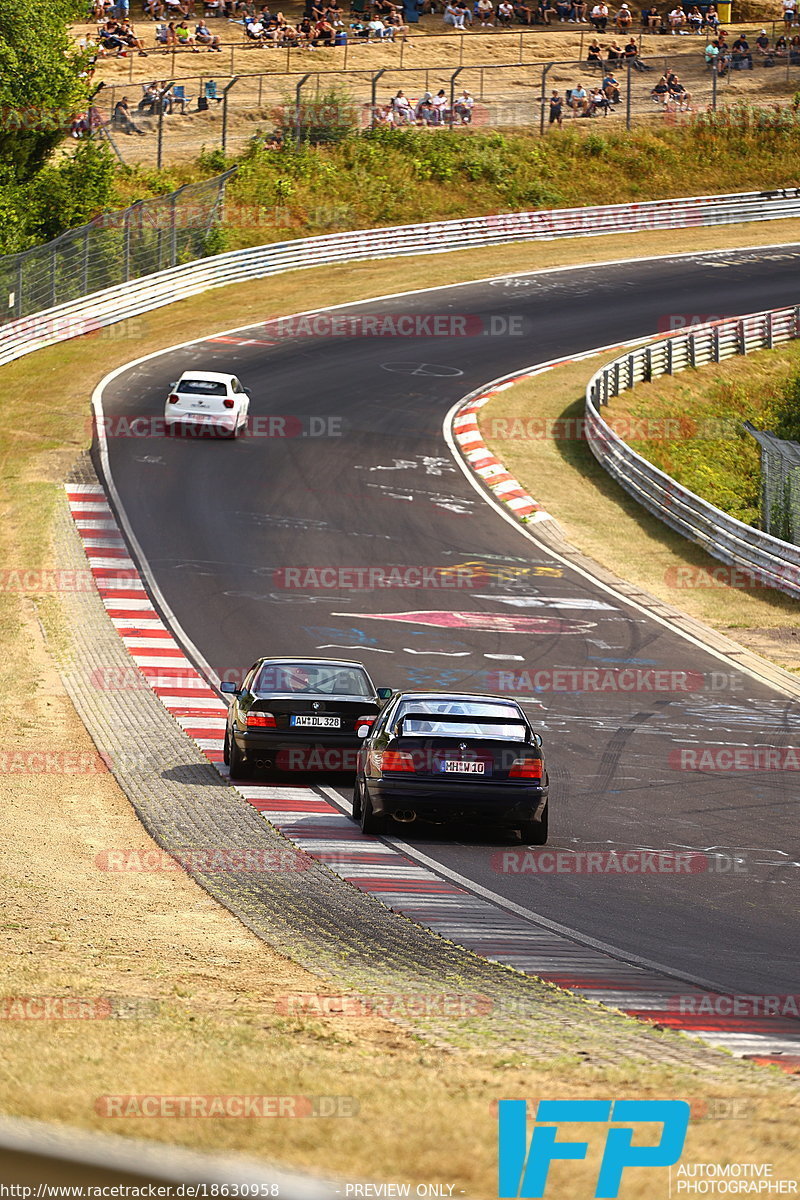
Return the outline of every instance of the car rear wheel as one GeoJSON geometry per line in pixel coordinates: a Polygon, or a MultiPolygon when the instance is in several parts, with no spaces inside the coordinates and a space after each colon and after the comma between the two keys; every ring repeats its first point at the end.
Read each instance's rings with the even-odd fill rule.
{"type": "Polygon", "coordinates": [[[362,794],[361,783],[356,776],[353,789],[352,810],[352,819],[360,822],[362,810],[362,794]]]}
{"type": "Polygon", "coordinates": [[[520,825],[520,834],[522,843],[530,845],[543,845],[547,843],[548,839],[548,812],[546,808],[541,820],[525,822],[520,825]]]}
{"type": "Polygon", "coordinates": [[[239,749],[234,738],[230,736],[229,743],[229,771],[231,779],[246,779],[250,777],[252,772],[251,767],[239,749]]]}
{"type": "Polygon", "coordinates": [[[361,798],[361,805],[360,822],[361,832],[366,835],[371,834],[377,835],[383,833],[385,829],[385,817],[375,815],[368,793],[364,791],[361,798]]]}

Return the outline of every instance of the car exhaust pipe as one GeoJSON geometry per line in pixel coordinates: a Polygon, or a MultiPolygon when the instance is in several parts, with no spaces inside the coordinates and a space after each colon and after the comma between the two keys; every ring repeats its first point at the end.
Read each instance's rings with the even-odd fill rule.
{"type": "Polygon", "coordinates": [[[417,818],[417,813],[413,810],[398,810],[392,814],[394,819],[395,820],[401,823],[413,823],[417,818]]]}
{"type": "Polygon", "coordinates": [[[255,766],[259,769],[269,768],[272,767],[272,760],[263,758],[259,758],[254,760],[255,762],[255,766]]]}

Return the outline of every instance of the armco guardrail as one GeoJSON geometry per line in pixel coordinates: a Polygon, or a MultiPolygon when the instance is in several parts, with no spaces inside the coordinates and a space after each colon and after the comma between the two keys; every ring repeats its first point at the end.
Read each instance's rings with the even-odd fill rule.
{"type": "Polygon", "coordinates": [[[519,241],[662,229],[687,228],[800,217],[800,188],[748,193],[663,200],[638,204],[506,214],[435,223],[345,232],[239,250],[159,272],[44,311],[32,317],[10,322],[0,328],[0,365],[39,349],[211,289],[287,271],[341,262],[419,254],[440,253],[519,241]]]}
{"type": "Polygon", "coordinates": [[[645,508],[719,560],[745,569],[764,584],[800,598],[800,547],[782,541],[729,516],[679,484],[635,452],[604,422],[599,410],[612,397],[640,382],[768,347],[800,337],[800,305],[712,323],[636,348],[611,362],[594,375],[587,386],[585,411],[587,440],[593,455],[615,480],[645,508]]]}

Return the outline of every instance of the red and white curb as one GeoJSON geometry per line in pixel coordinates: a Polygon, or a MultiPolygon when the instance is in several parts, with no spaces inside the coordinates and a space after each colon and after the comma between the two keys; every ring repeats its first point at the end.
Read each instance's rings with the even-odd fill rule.
{"type": "MultiPolygon", "coordinates": [[[[623,962],[603,951],[577,942],[470,890],[417,863],[399,847],[361,834],[350,818],[316,788],[252,784],[235,784],[239,793],[294,845],[325,864],[345,881],[382,901],[389,908],[488,959],[502,963],[655,1024],[685,1032],[742,1056],[800,1071],[800,1025],[787,1016],[739,1015],[742,1003],[669,978],[656,970],[623,962]]],[[[190,661],[153,606],[103,491],[99,484],[68,484],[65,491],[101,599],[143,680],[220,773],[228,778],[222,759],[227,706],[190,661]]],[[[507,490],[508,501],[524,501],[515,511],[528,521],[543,511],[535,502],[507,490]]],[[[500,387],[478,398],[484,404],[500,387]]],[[[472,430],[467,423],[461,429],[468,437],[472,430]]]]}

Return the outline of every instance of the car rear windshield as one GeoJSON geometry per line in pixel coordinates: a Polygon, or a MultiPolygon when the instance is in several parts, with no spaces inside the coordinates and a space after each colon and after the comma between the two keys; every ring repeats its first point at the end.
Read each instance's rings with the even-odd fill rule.
{"type": "Polygon", "coordinates": [[[322,664],[283,662],[278,664],[272,663],[263,665],[256,679],[253,690],[258,694],[285,693],[309,693],[352,696],[359,698],[371,697],[373,693],[366,673],[356,668],[322,664]]]}
{"type": "Polygon", "coordinates": [[[223,397],[227,396],[227,388],[224,382],[208,380],[195,379],[193,380],[183,380],[179,382],[178,390],[180,394],[219,396],[223,397]]]}
{"type": "Polygon", "coordinates": [[[424,735],[496,739],[520,741],[526,737],[527,729],[524,719],[516,710],[507,705],[495,705],[483,702],[461,701],[410,700],[403,705],[399,714],[429,712],[439,719],[423,720],[415,718],[404,720],[402,730],[405,735],[424,735]],[[481,722],[480,717],[507,718],[508,723],[498,724],[481,722]],[[475,717],[475,721],[464,720],[465,717],[475,717]]]}

